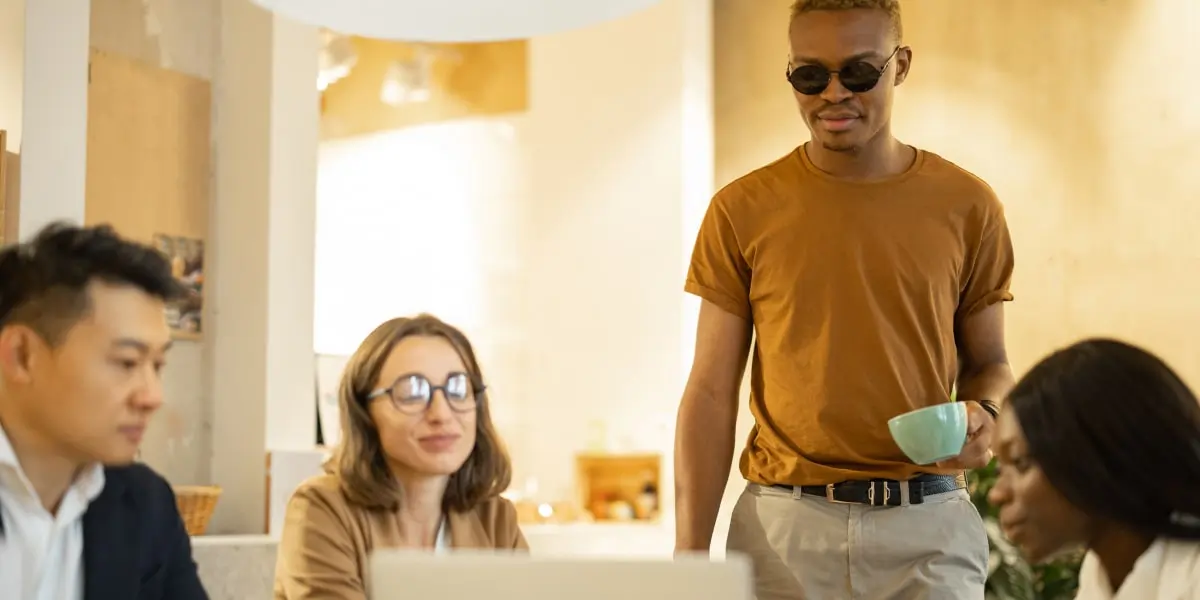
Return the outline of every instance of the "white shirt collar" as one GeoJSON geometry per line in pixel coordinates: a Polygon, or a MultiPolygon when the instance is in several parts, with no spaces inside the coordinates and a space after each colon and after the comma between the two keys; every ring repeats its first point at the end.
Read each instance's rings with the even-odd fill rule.
{"type": "MultiPolygon", "coordinates": [[[[19,484],[24,490],[14,490],[28,495],[32,499],[37,500],[36,490],[22,469],[4,427],[0,424],[0,487],[13,487],[19,484]]],[[[103,490],[105,483],[103,466],[98,463],[84,468],[72,483],[70,488],[83,499],[85,505],[95,499],[103,490]]]]}

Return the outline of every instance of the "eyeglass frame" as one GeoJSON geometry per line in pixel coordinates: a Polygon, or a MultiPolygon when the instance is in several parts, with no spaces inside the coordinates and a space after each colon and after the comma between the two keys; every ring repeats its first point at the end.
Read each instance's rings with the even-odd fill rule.
{"type": "Polygon", "coordinates": [[[882,66],[877,68],[865,60],[855,60],[851,64],[862,63],[877,71],[876,79],[867,88],[859,90],[852,89],[844,84],[841,73],[846,69],[847,65],[835,70],[826,68],[822,65],[800,65],[793,67],[790,57],[785,73],[785,77],[792,89],[798,93],[809,96],[815,96],[825,92],[832,83],[835,74],[842,86],[852,93],[859,94],[866,93],[876,88],[889,67],[898,54],[899,50],[908,48],[899,44],[888,57],[882,66]],[[798,90],[791,80],[791,75],[798,70],[807,66],[820,67],[826,71],[826,81],[824,86],[818,90],[810,93],[798,90]]]}
{"type": "Polygon", "coordinates": [[[485,392],[487,388],[482,382],[478,382],[469,373],[462,371],[455,371],[448,374],[444,382],[440,385],[436,385],[424,374],[416,372],[405,373],[398,376],[390,386],[371,391],[365,397],[365,402],[369,403],[382,397],[386,396],[396,410],[402,414],[419,415],[428,411],[439,391],[452,411],[459,414],[465,414],[478,410],[479,406],[486,400],[485,392]],[[428,383],[429,395],[420,411],[408,412],[401,409],[393,393],[400,381],[411,377],[419,377],[428,383]],[[471,398],[474,402],[470,408],[464,409],[457,408],[447,393],[447,388],[450,380],[457,376],[465,377],[470,388],[469,395],[463,399],[471,398]]]}

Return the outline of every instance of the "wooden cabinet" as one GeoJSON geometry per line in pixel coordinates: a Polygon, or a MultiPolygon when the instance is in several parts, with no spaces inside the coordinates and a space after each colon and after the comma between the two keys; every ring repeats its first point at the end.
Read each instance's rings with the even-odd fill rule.
{"type": "Polygon", "coordinates": [[[7,132],[4,130],[0,130],[0,246],[7,242],[6,229],[8,229],[2,225],[7,223],[7,162],[7,132]]]}
{"type": "Polygon", "coordinates": [[[0,245],[17,241],[17,229],[19,210],[20,165],[20,158],[15,145],[11,146],[11,139],[4,130],[0,130],[0,245]]]}
{"type": "Polygon", "coordinates": [[[658,517],[661,482],[661,454],[583,454],[576,457],[577,479],[580,503],[598,521],[619,521],[652,520],[658,517]]]}
{"type": "Polygon", "coordinates": [[[168,319],[176,338],[195,340],[201,337],[203,317],[205,242],[208,230],[212,178],[211,109],[211,85],[208,81],[93,49],[89,71],[85,223],[89,225],[110,224],[124,236],[154,245],[169,256],[188,295],[168,307],[168,319]]]}

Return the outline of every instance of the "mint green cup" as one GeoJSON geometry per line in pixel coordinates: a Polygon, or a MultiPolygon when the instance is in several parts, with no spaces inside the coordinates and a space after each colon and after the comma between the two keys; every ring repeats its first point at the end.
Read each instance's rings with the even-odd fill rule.
{"type": "Polygon", "coordinates": [[[892,418],[888,421],[889,431],[899,447],[912,462],[918,465],[927,465],[959,456],[965,444],[967,433],[967,414],[965,405],[958,402],[948,402],[908,412],[892,418]]]}

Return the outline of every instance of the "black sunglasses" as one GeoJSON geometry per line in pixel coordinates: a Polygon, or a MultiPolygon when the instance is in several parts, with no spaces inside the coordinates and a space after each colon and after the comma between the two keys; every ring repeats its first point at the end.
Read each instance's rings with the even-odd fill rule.
{"type": "Polygon", "coordinates": [[[789,70],[786,74],[788,81],[796,92],[806,95],[817,95],[825,91],[831,82],[833,75],[837,75],[842,86],[852,93],[865,93],[875,87],[901,47],[898,46],[887,59],[881,68],[861,60],[849,63],[838,70],[831,70],[821,65],[802,65],[792,69],[789,63],[789,70]]]}

